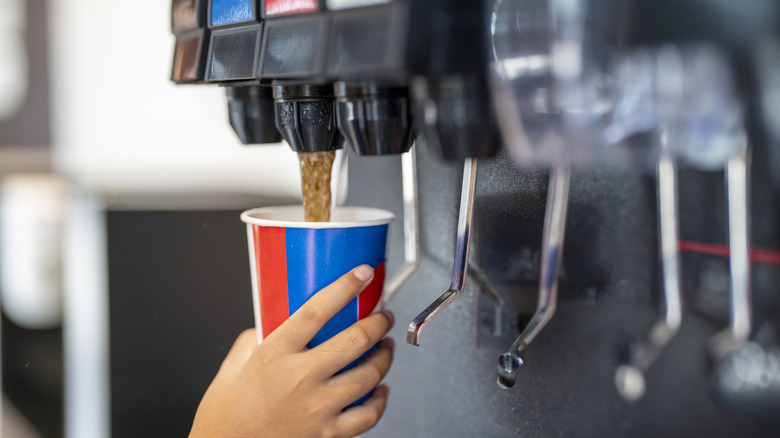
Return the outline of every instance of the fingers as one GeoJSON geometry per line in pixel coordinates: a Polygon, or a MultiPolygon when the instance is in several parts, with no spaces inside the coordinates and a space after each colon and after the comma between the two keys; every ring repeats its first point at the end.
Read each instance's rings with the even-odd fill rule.
{"type": "Polygon", "coordinates": [[[314,295],[263,342],[283,339],[283,345],[276,347],[291,351],[301,351],[306,345],[325,324],[331,318],[362,291],[370,282],[373,278],[373,269],[367,265],[360,265],[314,295]]]}
{"type": "Polygon", "coordinates": [[[337,406],[347,406],[368,393],[378,385],[388,372],[392,363],[394,350],[394,341],[388,338],[382,341],[377,350],[370,355],[368,359],[355,367],[331,378],[328,384],[328,390],[337,406]]]}
{"type": "Polygon", "coordinates": [[[249,359],[257,347],[257,334],[256,329],[246,329],[239,335],[228,353],[219,370],[219,374],[234,374],[238,373],[249,359]]]}
{"type": "Polygon", "coordinates": [[[350,408],[338,415],[333,426],[333,436],[344,437],[351,437],[359,435],[367,431],[376,425],[385,411],[389,389],[385,384],[376,389],[371,397],[362,405],[350,408]]]}
{"type": "Polygon", "coordinates": [[[345,330],[337,334],[327,341],[311,350],[310,354],[314,356],[314,361],[319,364],[323,377],[328,378],[358,358],[374,346],[385,336],[392,327],[394,322],[394,317],[391,311],[384,311],[375,313],[357,322],[345,330]]]}

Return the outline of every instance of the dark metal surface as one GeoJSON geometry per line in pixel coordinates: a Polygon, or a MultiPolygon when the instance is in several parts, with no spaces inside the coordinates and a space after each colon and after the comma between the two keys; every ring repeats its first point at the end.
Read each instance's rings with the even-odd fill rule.
{"type": "MultiPolygon", "coordinates": [[[[536,340],[514,388],[505,391],[495,384],[495,358],[505,351],[534,312],[547,178],[546,170],[513,166],[502,151],[496,159],[481,161],[475,206],[474,245],[471,257],[506,300],[502,335],[495,336],[492,302],[480,293],[472,276],[462,297],[446,309],[426,331],[426,343],[420,348],[397,342],[395,361],[387,380],[391,388],[390,402],[382,421],[366,437],[666,436],[765,436],[780,427],[780,413],[755,409],[737,410],[721,402],[719,408],[710,396],[716,378],[706,350],[708,339],[728,322],[728,259],[687,252],[682,257],[684,316],[680,331],[647,374],[647,395],[635,404],[625,403],[614,390],[614,367],[654,323],[661,284],[658,261],[656,196],[653,177],[593,170],[572,175],[564,261],[557,314],[536,340]]],[[[436,296],[449,277],[454,246],[461,166],[436,162],[426,148],[419,149],[420,216],[422,256],[420,268],[389,305],[398,322],[390,335],[401,341],[407,323],[436,296]]],[[[682,171],[680,178],[681,239],[707,243],[726,243],[726,231],[723,174],[682,171]]],[[[381,206],[400,213],[400,174],[395,157],[350,158],[350,205],[381,206]]],[[[753,183],[753,242],[759,248],[777,248],[775,195],[767,185],[765,164],[759,165],[753,183]]],[[[774,297],[780,269],[764,264],[754,266],[754,290],[757,326],[776,320],[780,303],[774,297]]],[[[402,253],[399,223],[391,227],[390,269],[399,264],[402,253]]]]}

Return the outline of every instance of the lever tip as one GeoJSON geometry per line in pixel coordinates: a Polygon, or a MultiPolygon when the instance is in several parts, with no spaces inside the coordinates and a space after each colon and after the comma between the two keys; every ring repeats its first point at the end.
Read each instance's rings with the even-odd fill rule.
{"type": "Polygon", "coordinates": [[[407,343],[416,346],[420,346],[420,337],[422,326],[413,322],[409,326],[407,330],[407,343]]]}
{"type": "Polygon", "coordinates": [[[615,374],[615,382],[617,390],[623,399],[628,402],[635,402],[643,397],[646,389],[644,374],[640,369],[632,365],[620,365],[615,374]]]}
{"type": "Polygon", "coordinates": [[[742,345],[746,341],[749,336],[749,331],[736,335],[731,329],[727,329],[720,332],[711,338],[708,344],[708,347],[711,358],[716,361],[721,360],[742,345]]]}
{"type": "Polygon", "coordinates": [[[497,371],[497,382],[500,387],[504,389],[508,389],[514,386],[517,380],[517,371],[523,364],[522,358],[517,355],[508,352],[501,355],[498,360],[497,371]]]}

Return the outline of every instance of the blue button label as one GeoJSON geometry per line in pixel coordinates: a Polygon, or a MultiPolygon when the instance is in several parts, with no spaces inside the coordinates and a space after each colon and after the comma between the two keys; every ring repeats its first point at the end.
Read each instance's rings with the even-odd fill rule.
{"type": "Polygon", "coordinates": [[[253,19],[252,6],[252,0],[212,0],[211,21],[211,26],[240,22],[253,19]]]}

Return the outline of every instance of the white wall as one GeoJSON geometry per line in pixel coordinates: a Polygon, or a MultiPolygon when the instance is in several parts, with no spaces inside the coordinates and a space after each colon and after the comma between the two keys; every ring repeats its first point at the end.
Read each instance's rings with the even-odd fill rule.
{"type": "Polygon", "coordinates": [[[284,143],[271,146],[242,146],[229,125],[224,90],[216,86],[175,86],[169,79],[174,39],[170,32],[170,0],[135,0],[131,2],[104,0],[50,0],[51,77],[53,98],[53,137],[56,168],[92,189],[113,196],[143,196],[149,194],[184,195],[189,194],[203,195],[242,194],[270,196],[300,197],[299,173],[296,157],[284,143]]]}

